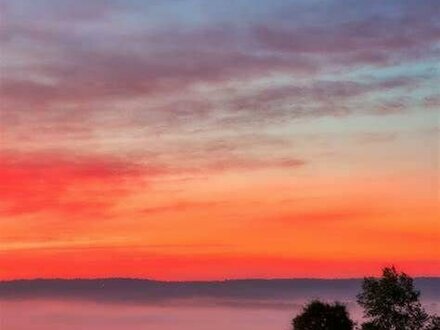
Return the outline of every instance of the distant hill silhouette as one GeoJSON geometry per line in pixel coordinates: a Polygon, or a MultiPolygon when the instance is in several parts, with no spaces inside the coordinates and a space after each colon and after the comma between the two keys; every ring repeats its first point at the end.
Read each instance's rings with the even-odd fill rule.
{"type": "MultiPolygon", "coordinates": [[[[305,298],[309,299],[314,298],[337,300],[342,300],[356,296],[360,289],[362,279],[283,279],[261,280],[257,279],[198,282],[169,282],[135,279],[111,278],[113,279],[75,279],[71,280],[57,279],[47,279],[4,281],[0,281],[0,299],[64,298],[99,301],[120,302],[155,303],[189,298],[200,299],[217,298],[220,302],[238,304],[266,303],[276,304],[279,309],[285,301],[286,308],[290,308],[295,300],[305,298]]],[[[418,278],[414,281],[422,293],[422,299],[440,301],[440,278],[418,278]]]]}

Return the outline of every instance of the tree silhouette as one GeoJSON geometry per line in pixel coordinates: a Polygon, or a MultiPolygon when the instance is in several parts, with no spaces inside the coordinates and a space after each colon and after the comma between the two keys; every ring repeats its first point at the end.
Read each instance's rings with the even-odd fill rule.
{"type": "Polygon", "coordinates": [[[440,328],[440,317],[436,315],[432,315],[429,320],[424,330],[439,330],[440,328]]]}
{"type": "Polygon", "coordinates": [[[414,288],[413,279],[404,273],[398,273],[394,267],[388,267],[383,269],[383,273],[381,278],[365,278],[362,285],[362,292],[357,296],[358,302],[364,309],[364,316],[369,320],[361,326],[363,330],[414,330],[429,329],[429,323],[435,324],[438,320],[428,315],[422,307],[419,300],[420,292],[414,288]]]}
{"type": "Polygon", "coordinates": [[[371,322],[366,322],[362,324],[361,329],[362,330],[379,330],[379,328],[371,322]]]}
{"type": "Polygon", "coordinates": [[[353,322],[349,317],[348,313],[345,306],[339,303],[329,304],[315,300],[304,307],[302,313],[293,319],[292,324],[294,330],[352,330],[354,326],[353,322]]]}

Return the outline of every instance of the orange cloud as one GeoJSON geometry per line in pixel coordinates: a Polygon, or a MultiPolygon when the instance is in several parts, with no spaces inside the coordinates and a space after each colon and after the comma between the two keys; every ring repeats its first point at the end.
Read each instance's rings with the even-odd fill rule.
{"type": "Polygon", "coordinates": [[[143,168],[135,164],[111,158],[70,156],[55,154],[5,154],[0,161],[0,184],[1,214],[9,216],[38,212],[55,212],[70,215],[76,213],[91,216],[105,213],[107,208],[112,205],[114,199],[126,193],[129,188],[128,184],[134,180],[140,180],[143,176],[150,177],[163,173],[160,168],[143,168]]]}

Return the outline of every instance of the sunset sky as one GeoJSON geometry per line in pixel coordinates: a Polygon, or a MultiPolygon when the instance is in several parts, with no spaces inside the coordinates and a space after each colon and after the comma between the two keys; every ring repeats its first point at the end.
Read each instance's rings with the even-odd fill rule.
{"type": "Polygon", "coordinates": [[[355,277],[378,273],[383,265],[394,264],[415,276],[440,276],[439,221],[439,117],[440,7],[438,1],[320,0],[107,0],[0,0],[0,279],[55,278],[137,277],[169,280],[296,277],[355,277]]]}

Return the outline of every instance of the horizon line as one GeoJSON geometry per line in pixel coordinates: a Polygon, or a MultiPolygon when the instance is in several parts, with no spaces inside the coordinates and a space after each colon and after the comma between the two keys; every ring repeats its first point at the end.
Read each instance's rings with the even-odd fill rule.
{"type": "MultiPolygon", "coordinates": [[[[0,279],[0,283],[22,282],[43,281],[109,281],[113,280],[136,281],[161,282],[162,283],[205,283],[250,281],[299,281],[303,280],[324,281],[340,281],[361,280],[365,278],[377,278],[381,276],[365,276],[361,277],[339,277],[341,278],[333,277],[284,277],[262,278],[260,277],[238,278],[210,279],[194,280],[165,280],[149,278],[127,277],[88,277],[80,278],[82,277],[74,278],[59,277],[49,278],[46,277],[7,279],[0,279]]],[[[416,280],[421,279],[427,279],[440,280],[440,275],[438,276],[417,276],[411,277],[416,280]]]]}

